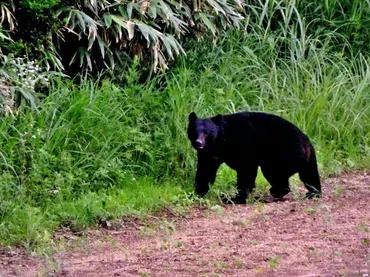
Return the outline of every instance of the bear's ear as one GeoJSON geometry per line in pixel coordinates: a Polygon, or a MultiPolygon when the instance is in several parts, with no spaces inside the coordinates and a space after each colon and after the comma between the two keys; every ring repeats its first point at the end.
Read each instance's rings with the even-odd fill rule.
{"type": "Polygon", "coordinates": [[[195,112],[191,112],[189,115],[189,120],[190,122],[194,121],[198,118],[195,112]]]}
{"type": "Polygon", "coordinates": [[[212,118],[212,121],[217,125],[219,125],[221,122],[223,118],[224,117],[220,114],[217,115],[212,118]]]}

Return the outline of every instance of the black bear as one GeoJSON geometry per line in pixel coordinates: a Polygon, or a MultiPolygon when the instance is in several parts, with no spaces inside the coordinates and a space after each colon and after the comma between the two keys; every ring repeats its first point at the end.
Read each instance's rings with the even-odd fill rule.
{"type": "Polygon", "coordinates": [[[203,196],[208,192],[210,184],[214,183],[219,166],[224,163],[237,172],[237,196],[231,200],[238,204],[246,203],[246,196],[254,189],[259,165],[264,176],[271,185],[270,193],[273,197],[280,198],[290,192],[289,183],[289,178],[297,172],[308,191],[306,195],[307,198],[320,197],[321,193],[321,187],[315,152],[313,147],[308,138],[300,129],[290,122],[278,116],[261,112],[243,112],[226,115],[219,115],[209,118],[199,118],[193,111],[189,116],[188,131],[188,137],[193,147],[197,150],[198,162],[194,188],[199,196],[203,196]]]}

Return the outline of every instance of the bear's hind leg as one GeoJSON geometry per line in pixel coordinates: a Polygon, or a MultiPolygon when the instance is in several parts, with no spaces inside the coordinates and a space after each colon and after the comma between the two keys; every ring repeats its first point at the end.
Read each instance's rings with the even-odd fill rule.
{"type": "Polygon", "coordinates": [[[306,194],[306,199],[310,199],[315,197],[320,198],[321,194],[321,186],[319,174],[316,166],[313,170],[308,170],[306,169],[299,172],[299,176],[301,180],[304,184],[306,188],[308,191],[306,194]]]}
{"type": "Polygon", "coordinates": [[[270,192],[273,197],[276,198],[282,198],[287,194],[290,192],[289,181],[289,176],[287,175],[282,174],[283,170],[274,169],[269,167],[262,167],[261,165],[261,170],[264,176],[271,186],[270,192]]]}
{"type": "Polygon", "coordinates": [[[282,198],[287,194],[290,192],[289,183],[287,180],[285,184],[288,186],[282,188],[275,185],[274,187],[273,184],[270,190],[271,195],[275,198],[282,198]]]}
{"type": "Polygon", "coordinates": [[[299,171],[299,176],[308,191],[306,194],[306,198],[310,199],[315,197],[320,198],[321,194],[321,187],[320,176],[318,170],[317,162],[315,153],[313,148],[311,146],[311,150],[310,152],[311,154],[308,160],[302,167],[299,171]]]}

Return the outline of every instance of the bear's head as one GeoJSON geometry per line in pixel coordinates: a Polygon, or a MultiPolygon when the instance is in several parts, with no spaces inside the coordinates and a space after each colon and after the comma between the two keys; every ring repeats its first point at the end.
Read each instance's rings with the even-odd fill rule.
{"type": "Polygon", "coordinates": [[[218,115],[214,117],[210,118],[204,118],[206,119],[198,118],[194,112],[189,113],[188,133],[188,137],[192,144],[192,145],[197,151],[205,149],[212,149],[220,132],[220,124],[222,120],[222,115],[218,115]]]}

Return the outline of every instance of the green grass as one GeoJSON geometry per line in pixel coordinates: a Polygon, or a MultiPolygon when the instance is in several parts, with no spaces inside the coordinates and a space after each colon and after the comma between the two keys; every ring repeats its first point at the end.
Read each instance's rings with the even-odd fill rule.
{"type": "MultiPolygon", "coordinates": [[[[309,135],[317,151],[320,170],[323,176],[349,169],[370,168],[370,72],[369,57],[353,53],[352,58],[333,50],[328,42],[335,34],[321,39],[304,35],[305,25],[303,21],[300,28],[286,27],[273,32],[264,31],[261,26],[250,24],[248,33],[235,33],[218,42],[218,47],[204,41],[199,43],[192,52],[177,62],[173,69],[147,84],[139,84],[135,66],[129,71],[126,84],[114,85],[109,80],[95,81],[83,81],[79,86],[68,80],[54,80],[50,94],[35,112],[24,108],[16,118],[4,117],[0,123],[0,245],[22,245],[31,249],[50,240],[53,231],[62,226],[74,229],[86,228],[102,221],[127,216],[143,216],[167,207],[181,207],[195,204],[188,196],[192,191],[196,164],[195,153],[186,137],[187,116],[192,110],[203,116],[240,111],[259,110],[281,115],[293,122],[309,135]]],[[[224,166],[219,172],[217,182],[206,201],[216,201],[218,195],[233,188],[236,173],[224,166]]],[[[261,190],[267,190],[266,182],[260,174],[256,180],[261,190]]]]}
{"type": "Polygon", "coordinates": [[[2,218],[2,223],[0,226],[0,234],[1,238],[7,238],[3,242],[14,244],[20,244],[32,250],[41,243],[47,243],[51,236],[54,229],[63,226],[75,231],[80,230],[104,221],[117,219],[121,216],[129,216],[140,217],[154,212],[169,205],[175,205],[177,200],[182,198],[183,193],[178,186],[174,186],[168,183],[164,183],[159,186],[154,186],[155,182],[142,178],[129,184],[123,189],[116,189],[105,190],[98,192],[88,192],[73,200],[66,200],[59,197],[50,204],[43,207],[37,207],[26,204],[20,205],[14,201],[7,206],[9,210],[2,218]]]}
{"type": "MultiPolygon", "coordinates": [[[[52,231],[60,225],[74,229],[83,228],[105,219],[112,219],[122,216],[139,216],[154,212],[167,205],[176,205],[183,192],[182,186],[176,185],[176,168],[166,156],[172,146],[168,143],[163,145],[166,130],[161,126],[157,126],[155,122],[160,120],[150,108],[155,102],[150,102],[155,93],[146,87],[145,93],[140,92],[143,87],[132,87],[123,91],[106,81],[101,86],[90,82],[78,87],[72,84],[58,81],[52,89],[52,93],[36,113],[24,109],[18,118],[6,117],[0,124],[1,146],[0,203],[0,245],[18,244],[33,248],[38,243],[49,238],[52,231]]],[[[177,162],[178,157],[173,156],[173,164],[177,162]]],[[[187,174],[182,174],[182,180],[186,180],[187,174]]],[[[162,111],[157,107],[157,113],[162,111]]]]}

